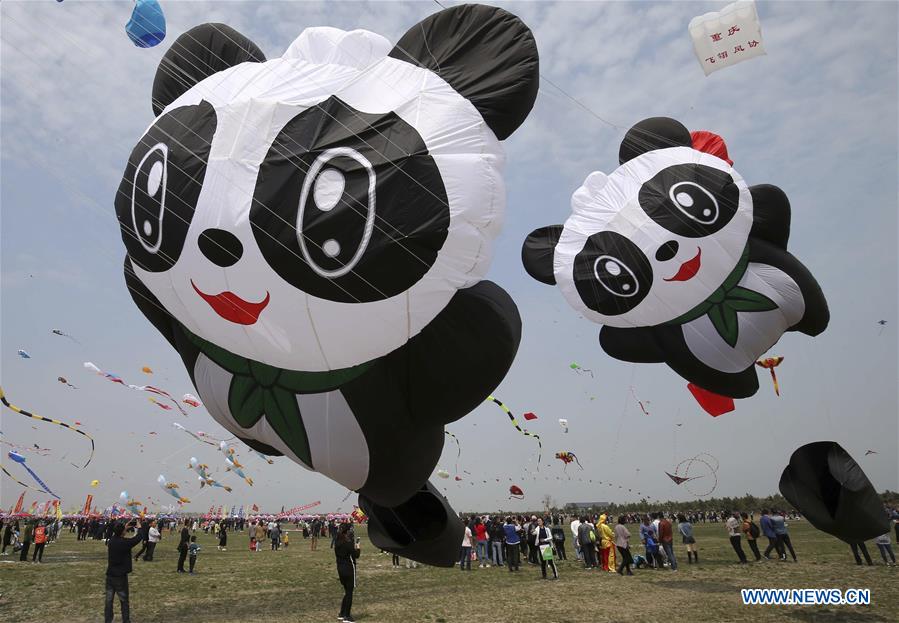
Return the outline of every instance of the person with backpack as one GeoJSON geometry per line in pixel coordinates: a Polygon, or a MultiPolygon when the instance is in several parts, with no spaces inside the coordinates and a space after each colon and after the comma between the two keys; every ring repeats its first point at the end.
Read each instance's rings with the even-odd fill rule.
{"type": "Polygon", "coordinates": [[[747,564],[748,562],[741,544],[741,524],[738,512],[734,511],[726,522],[726,528],[730,542],[738,558],[739,564],[747,564]]]}
{"type": "Polygon", "coordinates": [[[742,531],[752,552],[755,557],[756,562],[761,562],[761,554],[757,544],[757,540],[761,533],[761,532],[757,524],[751,520],[749,516],[746,512],[741,512],[742,526],[742,531]]]}
{"type": "Polygon", "coordinates": [[[577,541],[583,555],[584,565],[584,569],[594,569],[597,567],[596,554],[596,536],[594,526],[588,520],[586,516],[582,516],[577,531],[577,541]]]}
{"type": "Polygon", "coordinates": [[[682,541],[687,551],[688,557],[688,564],[692,564],[695,556],[695,562],[698,563],[698,551],[695,538],[693,531],[693,525],[682,513],[677,516],[678,522],[678,530],[682,537],[682,541]]]}

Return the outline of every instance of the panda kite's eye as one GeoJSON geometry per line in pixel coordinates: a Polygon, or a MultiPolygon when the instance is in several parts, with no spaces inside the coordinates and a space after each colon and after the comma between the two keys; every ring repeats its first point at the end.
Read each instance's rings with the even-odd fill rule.
{"type": "Polygon", "coordinates": [[[613,295],[620,297],[631,297],[637,295],[640,289],[636,274],[620,259],[607,255],[600,255],[594,263],[594,273],[597,280],[603,288],[613,295]]]}
{"type": "Polygon", "coordinates": [[[132,181],[131,210],[134,231],[137,235],[140,243],[147,252],[154,254],[159,251],[163,236],[163,219],[165,211],[167,176],[168,148],[164,143],[158,143],[149,150],[136,167],[132,181]]]}
{"type": "Polygon", "coordinates": [[[707,190],[694,182],[685,181],[673,185],[669,191],[669,196],[677,208],[687,217],[703,225],[713,225],[717,219],[719,212],[718,203],[714,196],[707,190]]]}

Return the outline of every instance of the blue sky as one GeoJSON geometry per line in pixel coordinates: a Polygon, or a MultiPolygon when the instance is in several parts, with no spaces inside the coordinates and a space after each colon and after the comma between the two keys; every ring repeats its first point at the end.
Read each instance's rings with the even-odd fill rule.
{"type": "MultiPolygon", "coordinates": [[[[897,401],[897,5],[892,3],[758,3],[767,55],[705,77],[692,51],[686,25],[695,16],[721,7],[724,2],[500,3],[532,27],[540,51],[542,80],[537,104],[527,122],[506,142],[508,207],[489,275],[516,299],[524,324],[522,345],[512,369],[495,393],[515,412],[533,411],[540,416],[528,426],[543,436],[544,460],[537,477],[534,441],[519,435],[498,408],[487,403],[448,428],[461,439],[463,482],[441,481],[456,509],[535,507],[546,493],[557,501],[634,499],[628,488],[661,499],[691,497],[663,475],[682,460],[706,451],[719,459],[717,494],[772,493],[793,449],[812,440],[835,439],[856,457],[879,489],[899,489],[897,401]],[[818,339],[788,333],[771,352],[787,357],[778,371],[783,395],[778,399],[764,375],[757,395],[720,419],[710,418],[695,405],[682,379],[662,365],[636,366],[611,359],[598,348],[598,326],[579,318],[556,290],[531,280],[520,265],[520,243],[533,228],[566,220],[570,195],[591,171],[615,169],[620,138],[632,123],[653,115],[675,116],[691,129],[709,129],[724,136],[736,168],[749,184],[774,183],[786,191],[794,208],[790,249],[817,277],[831,306],[832,324],[818,339]],[[585,469],[568,479],[551,455],[558,450],[575,451],[585,469]],[[524,502],[506,500],[509,477],[526,491],[524,502]],[[595,379],[571,371],[571,361],[593,370],[595,379]],[[650,405],[644,416],[629,389],[650,405]],[[570,420],[567,435],[555,423],[561,416],[570,420]],[[615,483],[610,487],[587,483],[587,478],[615,483]]],[[[155,481],[160,472],[181,483],[195,510],[246,503],[275,509],[321,499],[326,509],[338,507],[347,490],[282,458],[270,466],[247,454],[245,463],[257,483],[252,489],[226,474],[234,493],[199,491],[186,462],[194,455],[222,473],[222,455],[171,427],[171,421],[209,432],[222,430],[200,409],[178,419],[146,401],[146,396],[109,383],[81,368],[89,360],[137,384],[153,382],[178,395],[193,391],[179,358],[135,308],[122,281],[122,245],[112,203],[128,153],[152,120],[149,93],[159,58],[180,32],[205,21],[224,21],[257,42],[270,58],[279,55],[306,26],[365,28],[393,39],[438,8],[433,2],[164,2],[169,36],[157,49],[137,50],[124,35],[130,2],[3,2],[0,60],[1,203],[0,380],[14,403],[50,417],[81,421],[97,441],[97,457],[86,471],[70,466],[87,452],[80,436],[3,411],[3,440],[51,448],[48,457],[27,454],[30,464],[70,506],[91,491],[101,504],[112,504],[124,488],[140,499],[162,497],[155,481]],[[55,327],[76,336],[81,344],[50,334],[55,327]],[[80,387],[74,391],[56,382],[59,375],[80,387]],[[139,371],[145,364],[156,370],[152,380],[139,371]],[[17,357],[19,347],[32,354],[30,361],[17,357]],[[103,484],[92,492],[87,485],[96,477],[103,484]]],[[[0,484],[0,506],[10,506],[22,489],[4,477],[0,484]]],[[[439,467],[454,471],[455,446],[447,445],[439,467]]]]}

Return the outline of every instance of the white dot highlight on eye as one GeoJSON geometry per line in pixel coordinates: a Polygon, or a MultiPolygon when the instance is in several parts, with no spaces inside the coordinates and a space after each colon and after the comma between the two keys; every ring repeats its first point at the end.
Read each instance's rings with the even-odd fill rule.
{"type": "Polygon", "coordinates": [[[152,232],[152,225],[149,220],[145,220],[143,224],[143,231],[146,236],[150,236],[152,232]]]}
{"type": "Polygon", "coordinates": [[[677,202],[681,205],[685,207],[691,207],[693,204],[693,199],[688,193],[682,192],[676,194],[675,198],[677,202]]]}
{"type": "Polygon", "coordinates": [[[333,258],[337,256],[340,252],[340,245],[337,241],[333,239],[329,239],[324,243],[323,248],[324,253],[329,257],[333,258]]]}
{"type": "Polygon", "coordinates": [[[709,217],[712,213],[711,209],[707,208],[705,209],[704,209],[702,213],[704,217],[709,217]]]}
{"type": "Polygon", "coordinates": [[[610,260],[605,263],[605,269],[610,275],[615,276],[619,275],[621,272],[621,267],[615,262],[610,260]]]}
{"type": "Polygon", "coordinates": [[[622,290],[627,291],[629,291],[631,287],[630,284],[624,283],[626,284],[622,284],[622,290]]]}
{"type": "Polygon", "coordinates": [[[313,192],[314,200],[317,208],[322,211],[329,211],[335,207],[339,202],[343,194],[345,186],[345,179],[343,173],[336,169],[331,168],[322,171],[315,181],[313,192]]]}
{"type": "Polygon", "coordinates": [[[147,179],[147,193],[150,197],[155,196],[159,189],[162,179],[163,169],[163,165],[162,161],[156,161],[152,166],[147,179]]]}

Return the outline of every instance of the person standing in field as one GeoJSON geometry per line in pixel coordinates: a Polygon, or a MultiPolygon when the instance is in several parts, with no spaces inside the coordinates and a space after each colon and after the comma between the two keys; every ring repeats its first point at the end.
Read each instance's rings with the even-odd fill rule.
{"type": "Polygon", "coordinates": [[[185,519],[180,534],[179,544],[177,548],[179,555],[177,566],[177,573],[185,573],[184,564],[187,557],[189,546],[190,536],[190,532],[189,528],[190,524],[190,519],[185,519]]]}
{"type": "Polygon", "coordinates": [[[761,562],[761,555],[757,543],[757,539],[760,535],[760,529],[750,518],[746,512],[742,512],[741,515],[742,522],[741,526],[741,530],[747,541],[747,543],[753,553],[756,562],[761,562]]]}
{"type": "Polygon", "coordinates": [[[161,534],[157,527],[157,523],[155,520],[150,522],[147,531],[147,550],[143,560],[145,561],[152,562],[154,553],[157,546],[161,539],[161,534]]]}
{"type": "Polygon", "coordinates": [[[583,556],[585,569],[593,569],[597,567],[596,556],[596,536],[594,527],[588,520],[586,516],[582,516],[577,529],[577,540],[583,556]]]}
{"type": "Polygon", "coordinates": [[[738,557],[740,564],[747,564],[748,562],[741,544],[741,524],[738,513],[734,511],[726,522],[726,529],[732,546],[738,557]]]}
{"type": "Polygon", "coordinates": [[[464,529],[460,556],[460,570],[471,570],[471,562],[472,540],[473,537],[472,532],[464,518],[462,521],[464,529]]]}
{"type": "Polygon", "coordinates": [[[196,536],[192,535],[190,538],[190,543],[188,547],[189,561],[189,574],[194,574],[194,570],[198,555],[201,548],[196,542],[196,536]]]}
{"type": "Polygon", "coordinates": [[[555,562],[553,558],[553,548],[551,531],[545,526],[543,518],[538,518],[533,529],[534,539],[538,552],[542,575],[542,579],[547,579],[547,566],[551,567],[553,575],[553,580],[558,580],[559,576],[555,562]]]}
{"type": "Polygon", "coordinates": [[[886,533],[876,538],[875,542],[886,565],[889,566],[895,566],[896,562],[895,554],[892,549],[890,532],[889,529],[886,533]]]}
{"type": "Polygon", "coordinates": [[[226,551],[227,541],[227,530],[224,524],[220,526],[218,533],[218,549],[221,551],[226,551]]]}
{"type": "Polygon", "coordinates": [[[633,561],[629,546],[630,533],[625,524],[625,517],[620,514],[615,530],[615,543],[619,554],[620,562],[617,568],[617,574],[632,576],[631,565],[633,561]]]}
{"type": "MultiPolygon", "coordinates": [[[[118,521],[113,527],[111,538],[107,541],[108,559],[106,574],[104,623],[112,623],[113,619],[114,597],[118,595],[120,603],[122,618],[122,623],[130,623],[130,616],[128,574],[132,572],[131,549],[143,540],[143,535],[139,532],[129,539],[123,537],[127,524],[118,521]]],[[[129,525],[136,523],[134,519],[129,525]]]]}
{"type": "Polygon", "coordinates": [[[33,530],[33,526],[31,522],[26,520],[24,524],[21,540],[22,545],[19,562],[26,562],[32,540],[33,530]]]}
{"type": "Polygon", "coordinates": [[[677,516],[678,522],[678,530],[682,537],[682,541],[686,548],[688,555],[688,564],[693,564],[695,555],[695,562],[698,563],[698,550],[696,547],[696,541],[693,532],[693,525],[682,513],[677,516]]]}
{"type": "Polygon", "coordinates": [[[785,554],[774,530],[773,522],[768,509],[762,509],[762,514],[760,520],[760,530],[768,540],[768,545],[765,550],[763,556],[770,561],[770,554],[772,550],[776,551],[780,560],[785,559],[785,554]]]}
{"type": "Polygon", "coordinates": [[[142,557],[146,553],[149,548],[149,532],[150,522],[147,520],[143,520],[139,532],[142,537],[142,547],[134,556],[134,560],[136,561],[142,557]]]}
{"type": "Polygon", "coordinates": [[[47,541],[47,530],[42,519],[35,528],[33,534],[34,550],[32,556],[32,562],[42,563],[42,557],[45,545],[47,541]]]}
{"type": "Polygon", "coordinates": [[[518,532],[519,529],[516,520],[511,516],[507,518],[503,528],[505,534],[506,554],[506,561],[510,572],[516,571],[520,571],[520,538],[518,532]]]}
{"type": "Polygon", "coordinates": [[[344,589],[344,596],[342,600],[338,620],[347,623],[354,623],[351,613],[353,594],[356,583],[356,562],[360,555],[361,551],[358,539],[354,539],[352,524],[345,523],[340,525],[336,535],[334,549],[339,580],[344,589]]]}
{"type": "Polygon", "coordinates": [[[660,515],[658,527],[659,537],[659,542],[665,553],[669,563],[669,569],[672,571],[677,571],[678,567],[673,545],[673,528],[669,519],[664,515],[660,515]]]}

